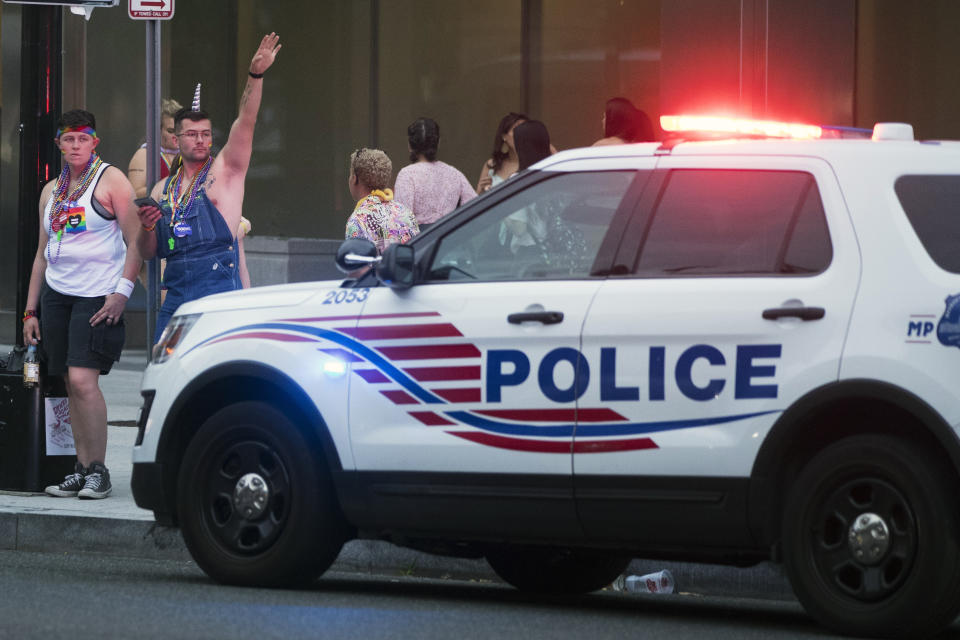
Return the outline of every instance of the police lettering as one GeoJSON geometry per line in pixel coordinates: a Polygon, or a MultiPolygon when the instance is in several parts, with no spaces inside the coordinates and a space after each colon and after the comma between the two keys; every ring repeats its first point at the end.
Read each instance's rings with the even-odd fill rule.
{"type": "MultiPolygon", "coordinates": [[[[676,360],[673,373],[677,388],[684,397],[697,401],[706,401],[719,397],[728,384],[727,362],[723,353],[712,345],[698,344],[686,348],[676,360]],[[709,371],[709,377],[698,384],[692,377],[695,366],[709,371]]],[[[588,361],[579,350],[561,346],[546,353],[537,367],[536,379],[541,392],[547,398],[558,403],[574,402],[586,392],[591,380],[591,371],[588,361]],[[574,373],[572,383],[562,387],[555,382],[557,366],[569,367],[574,373]]],[[[781,358],[782,344],[737,345],[732,389],[735,399],[777,398],[778,385],[772,382],[762,383],[762,379],[773,379],[776,374],[775,364],[757,364],[756,360],[774,360],[781,358]]],[[[532,370],[530,360],[524,352],[512,349],[487,351],[486,382],[486,402],[502,402],[502,388],[519,386],[529,378],[532,370]]],[[[600,400],[605,402],[641,400],[641,387],[620,385],[616,380],[617,348],[603,346],[600,350],[599,377],[600,400]]],[[[666,346],[651,346],[648,350],[646,398],[651,401],[666,400],[666,346]]]]}

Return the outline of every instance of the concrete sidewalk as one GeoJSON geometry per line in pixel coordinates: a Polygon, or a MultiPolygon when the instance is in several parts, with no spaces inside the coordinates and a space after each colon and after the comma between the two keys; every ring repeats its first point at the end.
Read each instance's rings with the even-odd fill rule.
{"type": "MultiPolygon", "coordinates": [[[[140,406],[139,387],[147,356],[143,350],[127,350],[110,374],[100,379],[108,410],[108,446],[105,463],[111,474],[113,494],[105,500],[83,500],[51,497],[44,494],[0,491],[0,549],[68,553],[91,553],[159,559],[191,560],[178,529],[157,525],[151,512],[135,506],[130,486],[132,466],[131,451],[136,438],[136,423],[140,406]]],[[[356,540],[346,545],[331,570],[360,572],[384,575],[415,575],[474,580],[498,580],[485,561],[433,556],[378,541],[356,540]]],[[[673,573],[680,591],[700,594],[783,599],[794,597],[779,567],[765,563],[747,570],[709,565],[636,560],[631,565],[629,573],[642,574],[666,568],[673,573]]],[[[0,346],[0,354],[9,353],[10,347],[0,346]]]]}

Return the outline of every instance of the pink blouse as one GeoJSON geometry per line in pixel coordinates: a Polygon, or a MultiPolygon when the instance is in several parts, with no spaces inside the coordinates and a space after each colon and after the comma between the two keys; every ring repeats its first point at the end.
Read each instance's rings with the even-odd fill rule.
{"type": "Polygon", "coordinates": [[[433,223],[477,195],[464,174],[455,168],[440,161],[433,162],[418,162],[407,166],[400,170],[397,176],[394,188],[395,199],[413,210],[419,224],[433,223]]]}

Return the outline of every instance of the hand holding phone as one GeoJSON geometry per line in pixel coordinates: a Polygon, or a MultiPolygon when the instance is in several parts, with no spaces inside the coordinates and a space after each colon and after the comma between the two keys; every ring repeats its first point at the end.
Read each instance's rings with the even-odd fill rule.
{"type": "Polygon", "coordinates": [[[151,196],[147,196],[140,198],[136,198],[133,203],[138,207],[150,206],[155,208],[160,209],[160,204],[153,199],[151,196]]]}

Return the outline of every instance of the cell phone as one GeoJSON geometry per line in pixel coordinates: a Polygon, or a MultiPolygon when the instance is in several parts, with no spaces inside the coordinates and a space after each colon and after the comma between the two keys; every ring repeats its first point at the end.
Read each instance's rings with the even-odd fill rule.
{"type": "Polygon", "coordinates": [[[151,206],[159,209],[161,205],[149,196],[145,196],[147,197],[136,198],[133,203],[139,207],[147,206],[151,206]]]}

